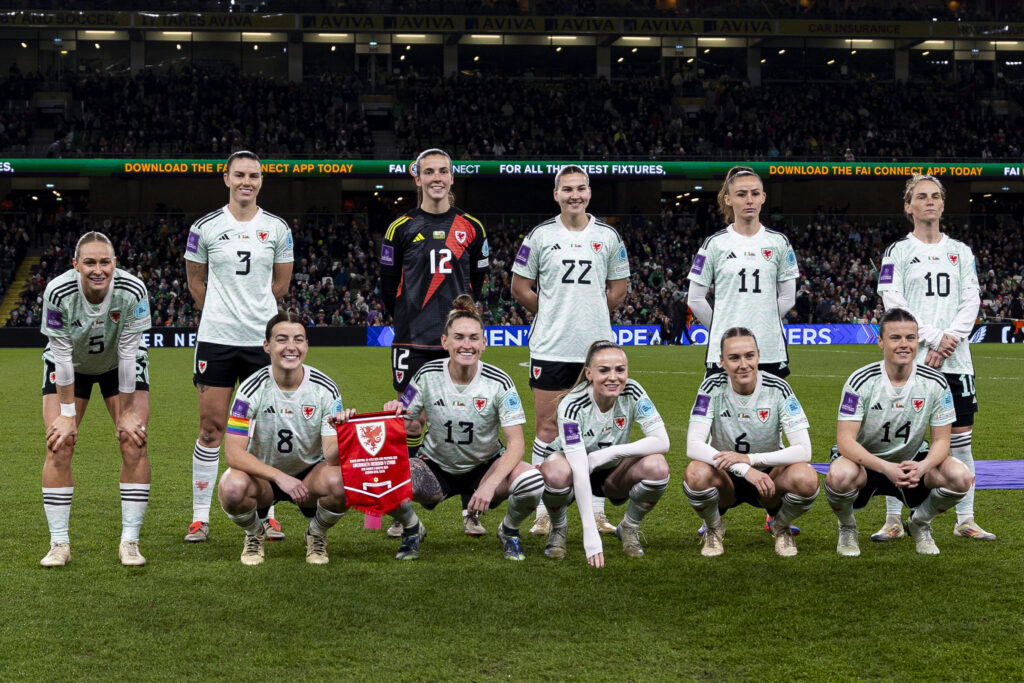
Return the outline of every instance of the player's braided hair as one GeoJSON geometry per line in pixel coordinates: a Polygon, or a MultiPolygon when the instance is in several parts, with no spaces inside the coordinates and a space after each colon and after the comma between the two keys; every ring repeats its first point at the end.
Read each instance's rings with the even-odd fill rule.
{"type": "Polygon", "coordinates": [[[474,320],[483,328],[483,322],[481,317],[477,310],[475,302],[469,294],[460,294],[453,302],[453,308],[448,314],[444,329],[444,335],[447,336],[452,326],[457,319],[468,318],[474,320]]]}
{"type": "MultiPolygon", "coordinates": [[[[946,198],[946,191],[941,181],[934,176],[927,174],[913,174],[906,182],[904,194],[904,204],[907,205],[910,203],[914,190],[919,183],[926,181],[932,181],[938,186],[943,202],[946,198]]],[[[905,215],[910,222],[913,223],[913,218],[910,213],[905,211],[905,215]]]]}
{"type": "Polygon", "coordinates": [[[113,252],[114,248],[110,239],[103,233],[96,231],[90,231],[85,233],[79,238],[74,251],[74,258],[77,262],[79,258],[80,252],[82,245],[93,242],[101,242],[110,246],[113,252]]]}
{"type": "Polygon", "coordinates": [[[879,337],[884,336],[884,329],[887,324],[891,322],[912,322],[917,323],[916,319],[910,311],[902,308],[892,308],[885,312],[879,323],[879,337]]]}
{"type": "Polygon", "coordinates": [[[278,324],[284,322],[297,323],[304,326],[303,320],[298,313],[291,311],[281,311],[268,321],[265,331],[265,338],[268,343],[270,341],[273,329],[278,324]]]}
{"type": "MultiPolygon", "coordinates": [[[[443,156],[448,160],[449,170],[453,176],[452,160],[450,154],[439,148],[430,148],[420,153],[410,166],[410,172],[414,177],[419,178],[420,174],[420,165],[423,159],[429,156],[443,156]]],[[[423,199],[423,191],[421,186],[417,186],[417,206],[421,206],[423,199]]],[[[453,191],[449,190],[448,195],[448,201],[450,206],[455,206],[455,196],[453,191]]]]}
{"type": "Polygon", "coordinates": [[[749,337],[754,340],[755,348],[759,348],[757,345],[757,341],[755,336],[751,330],[745,327],[739,326],[728,328],[725,332],[724,332],[720,340],[720,353],[724,352],[724,343],[726,339],[740,337],[749,337]]]}
{"type": "Polygon", "coordinates": [[[744,166],[733,166],[727,173],[717,197],[718,209],[729,224],[735,221],[733,208],[726,203],[725,198],[734,179],[738,177],[751,176],[759,179],[763,188],[763,180],[752,168],[744,166]]]}

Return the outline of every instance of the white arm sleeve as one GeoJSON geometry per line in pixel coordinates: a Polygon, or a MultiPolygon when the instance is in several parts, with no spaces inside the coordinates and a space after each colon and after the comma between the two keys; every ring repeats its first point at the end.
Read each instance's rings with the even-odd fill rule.
{"type": "Polygon", "coordinates": [[[142,333],[122,334],[118,342],[118,370],[119,392],[125,394],[134,393],[136,382],[136,355],[142,340],[142,333]]]}
{"type": "Polygon", "coordinates": [[[784,319],[787,313],[793,308],[796,298],[796,279],[783,281],[777,284],[777,302],[780,319],[784,319]]]}
{"type": "Polygon", "coordinates": [[[582,526],[584,547],[587,559],[603,551],[603,547],[593,514],[592,503],[592,493],[590,485],[590,470],[588,464],[588,454],[581,448],[565,451],[565,456],[569,463],[573,473],[573,487],[582,526]]]}
{"type": "Polygon", "coordinates": [[[705,286],[691,281],[687,298],[687,304],[697,319],[706,327],[710,329],[712,318],[712,309],[707,300],[707,295],[710,289],[705,286]]]}
{"type": "Polygon", "coordinates": [[[809,432],[806,428],[786,434],[790,446],[776,451],[761,453],[752,453],[748,454],[752,466],[772,466],[787,465],[802,462],[810,462],[812,453],[809,432]]]}
{"type": "Polygon", "coordinates": [[[978,289],[973,288],[961,290],[961,300],[956,313],[949,327],[944,332],[960,339],[965,339],[970,336],[980,308],[980,294],[978,289]]]}
{"type": "Polygon", "coordinates": [[[664,427],[660,427],[650,434],[634,442],[611,446],[591,452],[588,456],[589,468],[591,472],[610,463],[617,463],[626,457],[668,453],[670,443],[667,431],[664,427]]]}
{"type": "Polygon", "coordinates": [[[917,315],[910,308],[902,292],[892,291],[887,291],[882,293],[883,304],[886,311],[896,308],[900,308],[908,311],[914,316],[918,323],[919,328],[918,333],[920,339],[925,342],[928,347],[934,349],[938,347],[942,337],[943,331],[939,329],[923,323],[917,315]]]}
{"type": "MultiPolygon", "coordinates": [[[[711,425],[706,423],[691,420],[688,427],[687,438],[687,457],[703,462],[716,468],[714,457],[719,451],[706,442],[710,432],[711,425]]],[[[739,477],[743,477],[749,469],[749,465],[738,463],[729,467],[729,471],[739,477]]]]}
{"type": "Polygon", "coordinates": [[[74,383],[73,349],[71,337],[56,337],[50,339],[50,348],[54,359],[55,371],[56,374],[55,381],[56,386],[66,386],[74,383]]]}

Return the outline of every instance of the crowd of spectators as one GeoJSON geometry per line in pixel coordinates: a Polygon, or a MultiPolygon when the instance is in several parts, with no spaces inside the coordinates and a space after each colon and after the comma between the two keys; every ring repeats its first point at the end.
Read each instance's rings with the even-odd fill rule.
{"type": "MultiPolygon", "coordinates": [[[[1015,20],[1013,3],[1008,1],[948,0],[717,0],[713,2],[648,0],[535,0],[532,13],[543,16],[602,16],[731,17],[787,19],[791,18],[861,20],[946,20],[957,19],[970,21],[1015,20]]],[[[122,0],[11,0],[8,4],[11,9],[46,10],[92,10],[96,9],[129,11],[278,12],[517,15],[524,13],[524,5],[516,0],[145,0],[127,3],[122,0]]]]}
{"type": "Polygon", "coordinates": [[[662,78],[618,80],[568,78],[555,81],[503,78],[499,76],[408,79],[399,86],[394,131],[405,156],[432,145],[457,150],[466,156],[527,157],[535,156],[660,158],[723,156],[753,159],[796,157],[821,158],[1020,158],[1024,150],[1024,85],[993,81],[985,76],[951,81],[936,79],[927,83],[885,83],[863,79],[830,84],[771,83],[752,88],[747,81],[724,78],[698,78],[691,71],[662,78]],[[674,99],[676,95],[688,98],[687,108],[674,99]]]}
{"type": "Polygon", "coordinates": [[[69,85],[75,104],[71,119],[62,124],[60,156],[110,154],[147,156],[206,154],[225,156],[235,149],[249,149],[264,155],[314,155],[346,158],[373,155],[373,138],[358,101],[364,86],[354,74],[324,74],[321,78],[298,83],[239,73],[235,68],[214,69],[188,66],[178,69],[144,70],[136,74],[95,73],[74,79],[69,85]]]}
{"type": "MultiPolygon", "coordinates": [[[[681,63],[679,70],[665,76],[623,79],[506,77],[494,73],[416,76],[414,71],[373,87],[394,98],[392,127],[398,154],[409,158],[425,148],[441,146],[463,157],[521,157],[660,159],[721,157],[755,159],[793,158],[824,159],[982,158],[1019,159],[1024,155],[1024,83],[1009,82],[984,71],[904,83],[865,77],[816,84],[771,80],[757,87],[730,75],[700,75],[696,68],[681,63]]],[[[47,153],[53,156],[221,156],[242,147],[267,156],[375,157],[374,138],[359,99],[371,88],[355,74],[330,74],[300,83],[239,73],[236,68],[187,67],[144,71],[134,75],[108,72],[67,76],[72,105],[69,118],[58,122],[54,141],[47,153]]],[[[23,149],[32,137],[33,115],[20,95],[0,111],[0,150],[23,149]]],[[[19,73],[0,80],[0,88],[21,91],[38,82],[19,73]]]]}
{"type": "MultiPolygon", "coordinates": [[[[107,233],[114,243],[119,266],[144,279],[151,294],[154,326],[196,326],[199,320],[186,281],[183,256],[189,221],[178,212],[145,219],[56,216],[36,225],[16,221],[0,222],[5,248],[23,249],[32,228],[48,235],[41,263],[8,325],[38,326],[42,293],[47,282],[70,266],[71,252],[79,234],[93,228],[107,233]]],[[[904,219],[857,218],[822,210],[815,215],[789,219],[775,215],[770,223],[787,233],[797,252],[801,270],[796,305],[787,317],[790,323],[876,323],[882,310],[876,291],[877,269],[883,248],[910,230],[904,219]]],[[[390,324],[379,293],[379,237],[359,214],[310,213],[291,221],[296,246],[293,282],[283,302],[287,309],[299,313],[308,326],[390,324]]],[[[613,314],[614,324],[662,325],[666,330],[686,315],[687,269],[702,240],[720,227],[716,220],[697,221],[694,215],[666,210],[662,215],[636,215],[604,217],[618,228],[628,246],[633,274],[627,299],[613,314]]],[[[1024,246],[1017,236],[1024,230],[1024,204],[1008,212],[947,226],[949,233],[971,245],[976,255],[983,299],[981,318],[987,320],[1020,318],[1024,299],[1024,246]]],[[[486,218],[493,266],[479,299],[487,325],[528,325],[531,318],[511,297],[511,264],[526,227],[486,218]]]]}

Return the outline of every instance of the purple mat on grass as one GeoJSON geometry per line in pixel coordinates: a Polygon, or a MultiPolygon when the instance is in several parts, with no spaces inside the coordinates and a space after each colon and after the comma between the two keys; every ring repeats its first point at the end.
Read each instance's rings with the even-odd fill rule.
{"type": "MultiPolygon", "coordinates": [[[[1024,460],[975,460],[976,472],[976,489],[1024,489],[1024,460]]],[[[815,470],[821,474],[826,474],[828,467],[828,463],[811,463],[815,470]]]]}

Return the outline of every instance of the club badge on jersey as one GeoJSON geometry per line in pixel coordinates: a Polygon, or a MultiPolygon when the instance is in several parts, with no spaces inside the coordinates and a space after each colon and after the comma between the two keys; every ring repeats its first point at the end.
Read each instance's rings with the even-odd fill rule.
{"type": "Polygon", "coordinates": [[[411,479],[404,421],[404,417],[396,416],[391,411],[356,415],[345,423],[337,426],[340,463],[347,503],[370,517],[378,518],[392,511],[405,500],[412,498],[411,479]]]}

